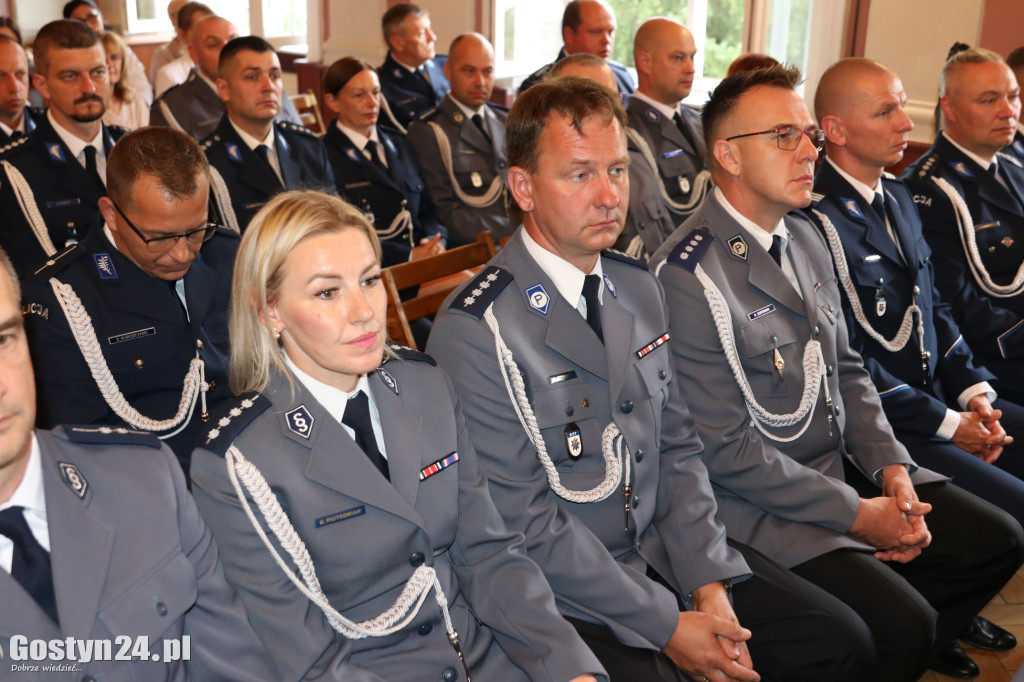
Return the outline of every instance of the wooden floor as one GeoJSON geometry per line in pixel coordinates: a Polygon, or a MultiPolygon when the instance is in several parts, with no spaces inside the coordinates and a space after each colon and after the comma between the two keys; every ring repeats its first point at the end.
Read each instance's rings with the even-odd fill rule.
{"type": "MultiPolygon", "coordinates": [[[[974,682],[1009,682],[1020,667],[1024,666],[1024,568],[1022,568],[993,600],[980,614],[1012,632],[1020,643],[1014,650],[1000,653],[984,651],[965,647],[965,649],[981,669],[981,674],[974,682]]],[[[947,682],[953,678],[931,672],[920,678],[920,682],[947,682]]]]}

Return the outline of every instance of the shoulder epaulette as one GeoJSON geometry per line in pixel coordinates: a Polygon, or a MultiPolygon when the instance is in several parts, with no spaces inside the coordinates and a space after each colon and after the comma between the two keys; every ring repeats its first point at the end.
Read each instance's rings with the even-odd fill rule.
{"type": "Polygon", "coordinates": [[[220,140],[219,134],[213,133],[204,139],[200,141],[200,146],[203,152],[208,151],[214,143],[220,140]]]}
{"type": "Polygon", "coordinates": [[[449,309],[460,311],[481,320],[487,308],[514,278],[511,273],[499,267],[491,265],[483,270],[461,290],[460,295],[450,304],[449,309]]]}
{"type": "Polygon", "coordinates": [[[882,177],[885,179],[893,180],[897,180],[897,176],[887,171],[883,171],[882,177]]]}
{"type": "Polygon", "coordinates": [[[1024,164],[1014,156],[1006,153],[1002,151],[998,151],[996,155],[1000,158],[1017,167],[1018,168],[1024,167],[1024,164]]]}
{"type": "Polygon", "coordinates": [[[240,433],[258,416],[271,406],[271,401],[259,393],[251,393],[246,395],[236,397],[224,404],[213,413],[209,423],[214,426],[204,435],[200,435],[200,446],[220,456],[224,456],[227,450],[240,433]]]}
{"type": "Polygon", "coordinates": [[[26,144],[32,139],[30,135],[26,135],[14,140],[0,148],[0,156],[2,156],[13,150],[26,144]]]}
{"type": "Polygon", "coordinates": [[[418,121],[423,121],[425,122],[433,118],[437,115],[440,109],[436,106],[423,112],[415,118],[418,121]]]}
{"type": "Polygon", "coordinates": [[[817,192],[811,192],[811,205],[816,206],[825,196],[825,194],[817,192]]]}
{"type": "Polygon", "coordinates": [[[488,102],[487,104],[490,108],[507,113],[510,111],[510,108],[504,105],[494,102],[488,102]]]}
{"type": "Polygon", "coordinates": [[[692,273],[714,240],[714,236],[705,228],[701,227],[693,230],[682,239],[671,252],[666,262],[682,268],[692,273]]]}
{"type": "Polygon", "coordinates": [[[602,255],[610,259],[621,262],[641,268],[645,270],[649,269],[648,264],[646,261],[630,256],[620,251],[612,249],[608,249],[603,251],[602,250],[602,255]]]}
{"type": "Polygon", "coordinates": [[[399,137],[405,137],[398,129],[384,123],[379,122],[378,127],[383,131],[389,134],[399,137]]]}
{"type": "Polygon", "coordinates": [[[315,133],[303,125],[296,124],[289,121],[278,121],[277,125],[280,131],[286,131],[313,137],[317,137],[315,133]]]}
{"type": "Polygon", "coordinates": [[[79,253],[75,252],[85,253],[84,248],[79,248],[79,244],[71,244],[47,259],[39,265],[37,269],[33,272],[33,276],[37,276],[41,275],[47,277],[60,271],[65,267],[76,260],[79,253]]]}
{"type": "Polygon", "coordinates": [[[934,153],[923,160],[916,174],[917,178],[922,179],[926,177],[936,166],[939,157],[937,153],[934,153]]]}
{"type": "Polygon", "coordinates": [[[124,427],[84,425],[82,426],[64,426],[64,430],[68,440],[75,443],[98,445],[133,445],[149,447],[158,449],[162,446],[160,439],[150,432],[124,427]]]}
{"type": "MultiPolygon", "coordinates": [[[[436,362],[432,356],[423,352],[404,346],[391,343],[389,347],[395,357],[404,361],[411,361],[424,362],[436,367],[436,362]]],[[[387,356],[385,356],[385,364],[387,361],[387,356]]]]}

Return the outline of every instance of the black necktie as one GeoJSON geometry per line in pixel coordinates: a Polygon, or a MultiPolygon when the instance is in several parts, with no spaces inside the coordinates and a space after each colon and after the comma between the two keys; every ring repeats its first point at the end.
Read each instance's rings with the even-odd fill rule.
{"type": "Polygon", "coordinates": [[[378,152],[378,145],[374,140],[370,139],[366,143],[364,150],[369,156],[370,161],[381,170],[387,173],[386,167],[382,161],[378,152]]]}
{"type": "Polygon", "coordinates": [[[885,203],[880,195],[876,193],[871,203],[872,208],[884,226],[888,224],[888,220],[885,203]]]}
{"type": "Polygon", "coordinates": [[[84,149],[86,163],[85,167],[88,174],[92,177],[99,187],[102,194],[106,195],[106,188],[98,172],[97,159],[97,149],[92,145],[87,145],[84,149]]]}
{"type": "Polygon", "coordinates": [[[689,145],[692,151],[696,154],[698,149],[691,131],[689,125],[683,121],[681,114],[677,111],[673,116],[673,120],[686,141],[689,145]]]}
{"type": "Polygon", "coordinates": [[[12,506],[0,512],[0,533],[11,540],[14,548],[11,575],[52,619],[54,623],[58,623],[57,610],[52,578],[50,555],[37,541],[25,520],[22,507],[12,506]]]}
{"type": "Polygon", "coordinates": [[[177,289],[177,280],[161,280],[169,290],[171,295],[181,311],[185,324],[188,325],[188,316],[186,307],[182,299],[178,294],[177,289]]]}
{"type": "Polygon", "coordinates": [[[586,319],[588,324],[603,344],[603,336],[600,311],[600,302],[598,294],[601,284],[601,279],[598,275],[590,274],[585,277],[582,294],[587,307],[587,312],[586,319]]]}
{"type": "Polygon", "coordinates": [[[379,450],[373,431],[369,408],[368,397],[363,391],[359,391],[349,399],[341,422],[354,430],[354,441],[383,475],[390,480],[388,463],[379,450]]]}
{"type": "Polygon", "coordinates": [[[781,267],[782,249],[782,238],[777,235],[772,235],[772,244],[768,251],[769,254],[777,264],[781,267]]]}
{"type": "Polygon", "coordinates": [[[270,159],[270,151],[268,145],[260,144],[255,149],[255,150],[262,161],[272,173],[275,179],[277,179],[280,183],[280,178],[270,159]]]}
{"type": "Polygon", "coordinates": [[[490,141],[490,136],[485,125],[483,118],[480,114],[474,114],[472,118],[473,122],[483,135],[490,141]]]}

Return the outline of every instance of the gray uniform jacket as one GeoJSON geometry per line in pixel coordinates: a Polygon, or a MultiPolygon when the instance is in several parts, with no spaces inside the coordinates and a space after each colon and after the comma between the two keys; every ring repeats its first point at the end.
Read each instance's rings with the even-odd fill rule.
{"type": "Polygon", "coordinates": [[[452,169],[461,191],[470,196],[480,196],[487,191],[495,177],[506,178],[507,162],[505,143],[505,125],[508,110],[487,105],[484,120],[490,139],[484,135],[447,94],[436,109],[425,114],[410,126],[407,138],[417,158],[420,170],[435,204],[440,222],[448,229],[448,248],[474,242],[479,231],[492,231],[496,242],[515,231],[509,215],[511,199],[507,190],[488,208],[474,208],[464,203],[455,192],[447,169],[442,161],[436,136],[429,123],[436,123],[448,138],[451,149],[452,169]]]}
{"type": "Polygon", "coordinates": [[[53,431],[36,431],[40,448],[54,587],[60,624],[56,625],[10,575],[0,569],[0,646],[5,651],[0,678],[28,682],[50,682],[57,680],[236,682],[277,679],[276,672],[247,619],[242,601],[226,580],[211,533],[198,513],[175,457],[152,435],[134,431],[100,433],[96,427],[61,427],[53,431]],[[74,661],[21,661],[32,666],[56,663],[79,666],[77,672],[12,671],[10,638],[16,635],[43,640],[110,640],[112,657],[120,651],[117,636],[148,637],[148,651],[159,656],[161,661],[83,661],[78,652],[74,661]],[[190,661],[166,662],[163,641],[176,640],[184,646],[182,636],[190,637],[190,661]]]}
{"type": "MultiPolygon", "coordinates": [[[[844,482],[843,455],[847,455],[869,479],[887,464],[909,465],[917,483],[944,479],[915,465],[904,447],[896,441],[861,357],[850,347],[831,259],[823,238],[807,220],[792,214],[784,220],[790,236],[787,252],[800,285],[800,294],[764,248],[726,212],[713,192],[694,215],[656,252],[651,262],[663,285],[675,339],[671,348],[683,395],[687,400],[706,448],[704,457],[718,502],[719,516],[731,538],[751,546],[788,568],[840,547],[867,548],[846,534],[856,518],[859,502],[858,493],[844,482]],[[739,360],[757,400],[772,413],[787,414],[797,409],[804,384],[802,361],[805,345],[811,338],[820,342],[826,368],[827,381],[834,407],[831,434],[822,390],[817,399],[806,432],[791,443],[778,443],[762,436],[753,426],[739,387],[728,364],[700,281],[688,269],[696,260],[717,286],[728,304],[739,360]],[[780,379],[771,351],[777,350],[784,362],[784,378],[780,379]]],[[[793,436],[804,424],[768,430],[776,435],[793,436]]]]}
{"type": "MultiPolygon", "coordinates": [[[[193,68],[186,81],[167,90],[151,105],[150,124],[174,127],[182,130],[197,140],[202,140],[214,132],[225,112],[225,105],[215,90],[199,76],[197,69],[193,68]]],[[[275,120],[302,125],[301,119],[287,94],[282,92],[281,109],[275,120]]]]}
{"type": "Polygon", "coordinates": [[[584,672],[603,673],[599,663],[557,612],[543,576],[520,549],[522,537],[507,530],[490,499],[450,383],[425,355],[404,352],[368,377],[380,417],[392,483],[388,482],[336,421],[297,380],[292,394],[287,377],[275,373],[267,390],[249,407],[234,405],[242,411],[209,442],[195,451],[192,471],[196,499],[222,549],[225,570],[247,604],[253,625],[278,665],[283,680],[408,681],[466,679],[462,666],[447,638],[443,616],[432,591],[412,622],[394,635],[350,640],[333,631],[319,608],[298,591],[273,560],[243,512],[229,480],[223,453],[231,442],[263,473],[310,554],[324,593],[333,607],[355,622],[374,617],[390,608],[416,568],[425,563],[436,569],[473,680],[565,682],[584,672]],[[430,475],[421,472],[457,453],[458,460],[430,475]]]}
{"type": "Polygon", "coordinates": [[[681,107],[683,123],[689,130],[692,143],[686,138],[671,118],[667,118],[647,102],[635,97],[630,99],[626,107],[629,125],[643,137],[655,158],[661,178],[670,197],[676,202],[683,203],[690,199],[697,174],[708,166],[708,157],[699,113],[688,106],[681,107]]]}
{"type": "Polygon", "coordinates": [[[606,281],[601,312],[606,346],[602,346],[576,308],[568,304],[526,249],[519,231],[478,278],[450,297],[435,320],[428,347],[451,377],[463,400],[467,424],[490,484],[491,494],[509,526],[525,533],[528,553],[543,569],[564,615],[606,625],[626,645],[661,649],[679,624],[677,597],[645,575],[650,565],[681,595],[705,584],[749,573],[744,560],[726,545],[723,527],[715,519],[715,504],[701,456],[702,446],[678,393],[664,336],[668,330],[661,288],[643,263],[607,251],[601,258],[606,281]],[[602,502],[571,504],[553,493],[533,447],[515,412],[496,360],[494,336],[481,316],[491,301],[503,337],[523,373],[528,395],[549,453],[566,489],[588,490],[606,478],[601,448],[602,431],[613,419],[625,437],[631,469],[632,494],[625,501],[620,487],[602,502]],[[567,453],[575,430],[580,434],[582,455],[575,461],[567,453]],[[623,502],[629,502],[628,532],[623,502]]]}

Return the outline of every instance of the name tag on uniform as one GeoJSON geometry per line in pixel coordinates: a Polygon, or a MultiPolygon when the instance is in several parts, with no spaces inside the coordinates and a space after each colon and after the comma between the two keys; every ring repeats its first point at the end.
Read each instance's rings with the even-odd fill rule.
{"type": "Polygon", "coordinates": [[[67,199],[55,201],[46,202],[45,207],[49,209],[66,207],[80,205],[81,203],[81,199],[76,197],[76,198],[67,199]]]}
{"type": "Polygon", "coordinates": [[[154,327],[137,330],[114,336],[108,337],[108,343],[112,345],[153,335],[157,333],[154,327]]]}
{"type": "Polygon", "coordinates": [[[442,471],[460,460],[460,456],[458,452],[454,452],[447,456],[437,461],[422,469],[419,475],[419,480],[423,481],[432,476],[442,471]]]}
{"type": "Polygon", "coordinates": [[[364,504],[360,506],[315,519],[315,528],[322,528],[322,527],[363,515],[367,512],[364,504]]]}
{"type": "Polygon", "coordinates": [[[753,321],[761,317],[770,313],[774,312],[776,308],[775,308],[774,304],[770,304],[752,312],[747,315],[749,320],[753,321]]]}

